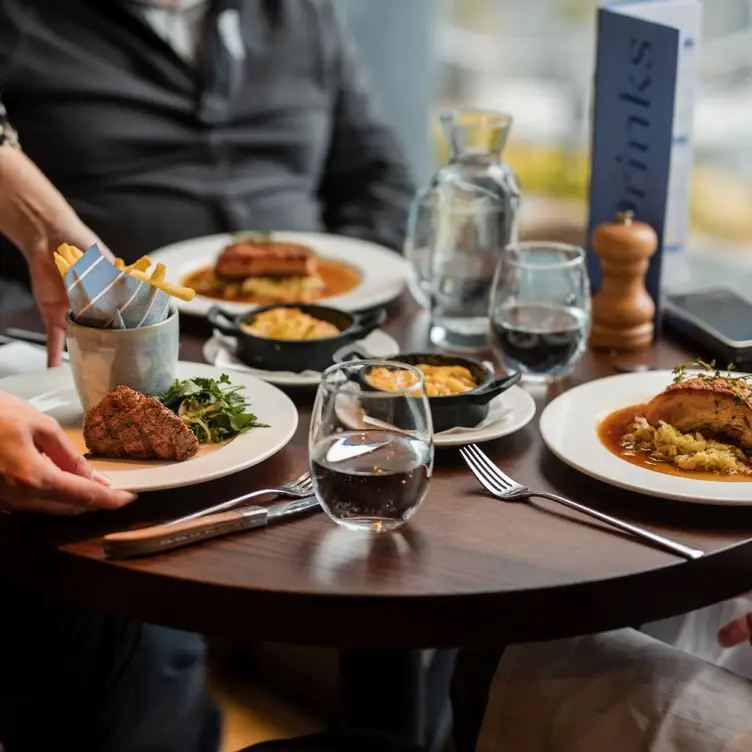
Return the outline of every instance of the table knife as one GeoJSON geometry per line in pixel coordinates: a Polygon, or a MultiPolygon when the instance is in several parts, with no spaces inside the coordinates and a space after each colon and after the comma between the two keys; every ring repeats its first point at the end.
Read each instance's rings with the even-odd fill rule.
{"type": "Polygon", "coordinates": [[[103,538],[104,553],[111,558],[132,558],[159,553],[217,537],[265,526],[272,523],[320,508],[315,495],[301,499],[278,503],[266,507],[254,505],[206,516],[177,524],[164,524],[133,530],[109,534],[103,538]]]}

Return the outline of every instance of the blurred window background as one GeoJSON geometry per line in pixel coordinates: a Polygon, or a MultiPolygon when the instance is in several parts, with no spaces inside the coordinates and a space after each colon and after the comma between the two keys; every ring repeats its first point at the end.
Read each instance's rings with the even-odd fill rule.
{"type": "MultiPolygon", "coordinates": [[[[498,109],[511,113],[515,124],[504,156],[520,176],[524,194],[522,226],[551,227],[559,236],[580,231],[585,221],[588,173],[589,114],[598,0],[339,0],[358,43],[360,52],[385,116],[399,129],[417,173],[421,180],[448,156],[437,114],[447,108],[472,107],[498,109]]],[[[692,243],[695,254],[720,253],[752,267],[752,0],[703,0],[703,36],[700,73],[695,112],[695,166],[692,189],[692,243]]]]}

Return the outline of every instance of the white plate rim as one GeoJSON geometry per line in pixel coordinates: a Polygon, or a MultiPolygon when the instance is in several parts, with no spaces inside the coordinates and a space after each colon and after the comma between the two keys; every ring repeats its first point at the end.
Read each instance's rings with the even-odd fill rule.
{"type": "MultiPolygon", "coordinates": [[[[185,462],[154,466],[154,468],[108,472],[114,488],[130,490],[136,493],[171,489],[208,482],[231,475],[258,465],[276,454],[289,444],[298,427],[299,419],[298,411],[290,397],[281,390],[249,374],[237,373],[229,376],[234,383],[243,382],[249,395],[251,406],[262,422],[268,421],[275,432],[275,439],[271,441],[260,433],[268,429],[257,429],[237,437],[223,447],[206,455],[185,462]],[[264,415],[266,405],[274,405],[279,414],[271,423],[264,415]],[[260,444],[260,448],[252,452],[247,451],[252,442],[260,444]],[[141,475],[143,480],[132,482],[129,477],[141,475]],[[261,390],[262,397],[254,398],[254,390],[261,390]],[[217,463],[216,458],[224,455],[224,462],[217,463]],[[202,469],[205,464],[210,465],[210,469],[202,469]],[[274,402],[267,402],[273,394],[274,402]],[[176,465],[181,472],[175,472],[176,465]]],[[[0,379],[0,390],[28,399],[75,390],[71,371],[67,365],[58,368],[21,374],[0,379]]],[[[177,378],[188,378],[192,376],[218,378],[224,371],[208,364],[180,360],[176,373],[177,378]]]]}
{"type": "Polygon", "coordinates": [[[666,370],[610,376],[578,385],[558,396],[545,407],[540,417],[540,432],[545,445],[561,461],[588,476],[612,486],[649,496],[696,504],[716,506],[752,506],[752,483],[700,480],[659,473],[633,465],[619,458],[602,445],[597,434],[597,424],[610,413],[621,408],[646,401],[667,387],[673,381],[673,372],[666,370]],[[591,405],[592,411],[579,412],[579,429],[574,422],[575,432],[562,442],[562,426],[569,424],[564,413],[568,408],[573,412],[591,405]]]}
{"type": "MultiPolygon", "coordinates": [[[[385,305],[398,297],[405,289],[411,268],[408,262],[396,252],[372,242],[352,237],[313,232],[272,231],[273,238],[287,242],[296,242],[311,246],[320,255],[346,261],[361,271],[363,278],[360,285],[348,293],[319,300],[315,303],[350,311],[363,310],[385,305]]],[[[187,274],[212,262],[225,246],[229,244],[238,233],[224,233],[179,241],[160,248],[148,254],[152,261],[167,265],[169,278],[176,283],[187,274]]],[[[239,314],[253,310],[259,306],[252,304],[217,300],[197,294],[193,301],[187,302],[176,299],[176,304],[180,312],[192,316],[204,316],[212,306],[219,305],[228,312],[239,314]]]]}

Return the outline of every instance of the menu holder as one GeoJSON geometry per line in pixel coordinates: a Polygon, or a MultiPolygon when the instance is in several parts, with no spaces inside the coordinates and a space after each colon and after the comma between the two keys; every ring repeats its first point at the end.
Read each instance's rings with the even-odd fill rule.
{"type": "Polygon", "coordinates": [[[602,279],[599,261],[590,241],[594,228],[621,212],[632,212],[635,218],[652,226],[658,235],[658,249],[650,261],[646,277],[646,289],[656,303],[655,328],[659,332],[662,281],[676,284],[686,273],[686,244],[689,220],[689,191],[692,163],[692,125],[697,73],[701,9],[698,0],[624,0],[606,5],[599,10],[594,95],[588,241],[588,268],[594,292],[598,290],[602,279]]]}

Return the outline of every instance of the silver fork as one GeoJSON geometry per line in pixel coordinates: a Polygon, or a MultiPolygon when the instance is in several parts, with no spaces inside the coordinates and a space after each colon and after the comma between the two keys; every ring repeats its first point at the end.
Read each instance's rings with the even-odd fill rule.
{"type": "Polygon", "coordinates": [[[603,513],[561,496],[548,492],[533,491],[512,479],[500,470],[477,445],[471,444],[460,449],[461,455],[472,472],[483,487],[494,497],[507,501],[523,500],[533,497],[544,498],[557,502],[603,522],[622,531],[650,542],[656,546],[688,559],[698,559],[704,555],[704,551],[690,547],[627,522],[603,513]]]}
{"type": "Polygon", "coordinates": [[[271,494],[277,496],[291,496],[297,498],[303,498],[311,495],[313,491],[313,485],[310,472],[306,472],[296,479],[277,488],[263,489],[255,491],[183,517],[159,524],[172,525],[187,522],[201,517],[230,509],[259,496],[271,494]]]}

